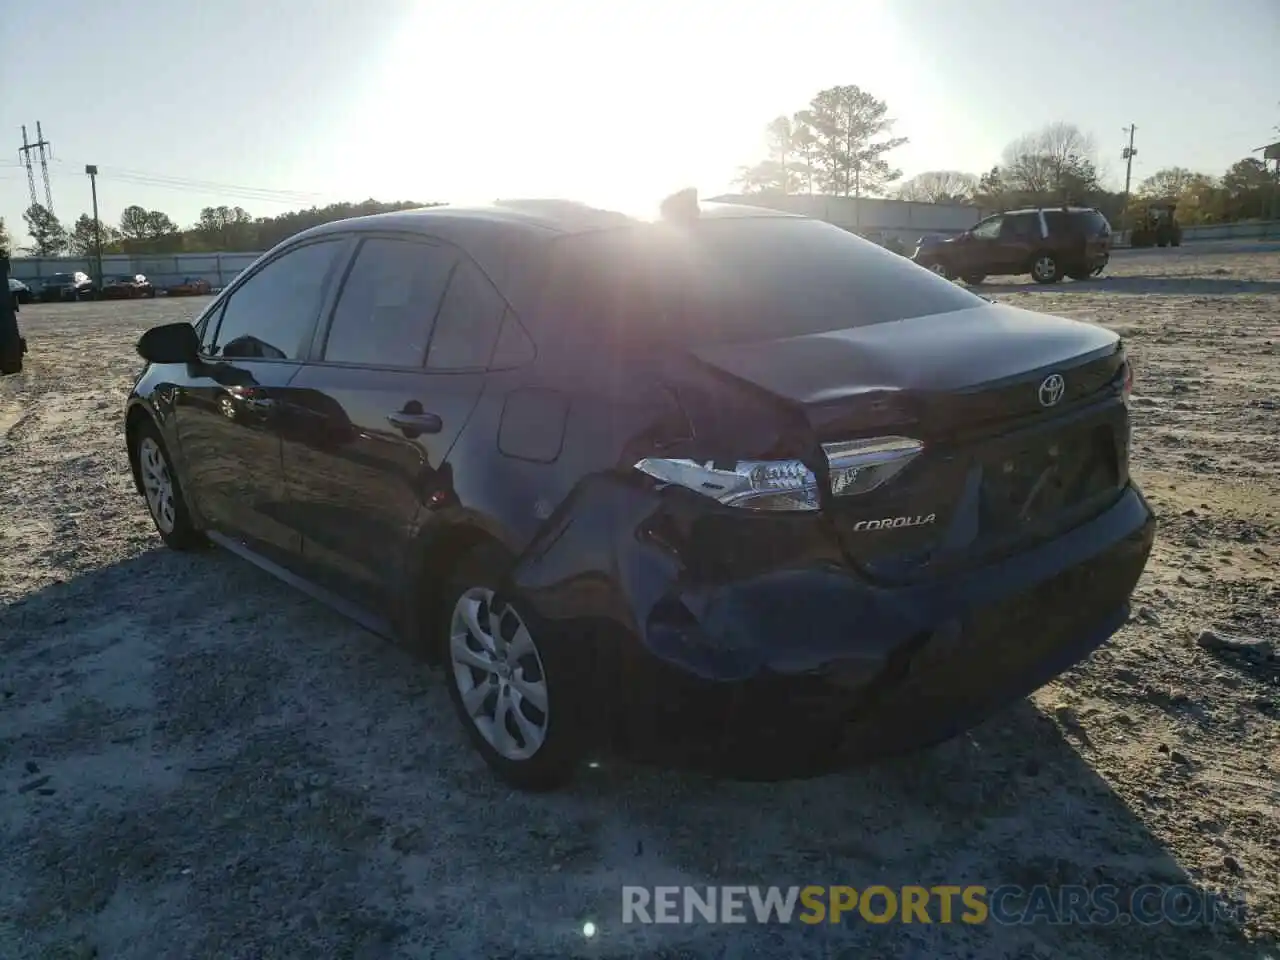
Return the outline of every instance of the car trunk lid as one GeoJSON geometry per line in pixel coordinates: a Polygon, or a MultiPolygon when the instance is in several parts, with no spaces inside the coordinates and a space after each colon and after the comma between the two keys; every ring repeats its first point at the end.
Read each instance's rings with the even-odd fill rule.
{"type": "Polygon", "coordinates": [[[994,304],[961,311],[771,341],[697,347],[692,353],[706,367],[771,395],[802,415],[816,441],[824,444],[870,436],[899,435],[924,441],[924,451],[897,477],[875,490],[849,497],[828,496],[824,508],[848,556],[877,578],[896,582],[939,574],[957,564],[974,563],[1052,535],[1097,510],[1127,482],[1128,420],[1117,388],[1124,359],[1118,336],[1098,326],[994,304]]]}

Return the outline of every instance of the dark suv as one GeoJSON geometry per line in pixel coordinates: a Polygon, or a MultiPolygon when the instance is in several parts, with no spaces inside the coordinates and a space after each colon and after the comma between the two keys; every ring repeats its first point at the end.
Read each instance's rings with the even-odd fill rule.
{"type": "Polygon", "coordinates": [[[262,257],[188,322],[151,328],[137,344],[146,364],[127,400],[125,435],[134,480],[165,543],[187,549],[211,540],[443,666],[450,696],[472,743],[499,775],[528,788],[560,783],[584,751],[607,745],[719,762],[737,772],[782,776],[931,743],[958,733],[1082,659],[1120,628],[1152,545],[1154,517],[1128,474],[1130,369],[1119,336],[1099,326],[992,303],[830,223],[740,205],[684,205],[651,222],[558,201],[512,201],[481,208],[440,207],[333,222],[296,235],[262,257]]]}
{"type": "Polygon", "coordinates": [[[984,219],[968,231],[940,243],[918,247],[912,260],[949,279],[959,278],[974,285],[993,275],[1030,275],[1038,283],[1056,283],[1065,275],[1077,280],[1084,280],[1101,272],[1108,262],[1111,243],[1111,227],[1105,216],[1095,209],[1067,207],[1009,211],[984,219]]]}
{"type": "Polygon", "coordinates": [[[42,282],[40,299],[45,302],[56,302],[71,300],[93,299],[97,293],[92,279],[85,272],[76,271],[65,273],[56,273],[51,275],[42,282]]]}

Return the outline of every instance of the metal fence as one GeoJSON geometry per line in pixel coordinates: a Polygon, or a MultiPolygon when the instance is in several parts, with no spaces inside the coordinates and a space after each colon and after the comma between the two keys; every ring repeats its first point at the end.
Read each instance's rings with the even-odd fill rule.
{"type": "Polygon", "coordinates": [[[1280,239],[1280,220],[1248,221],[1232,223],[1195,225],[1184,225],[1182,229],[1183,242],[1209,240],[1246,239],[1280,239]]]}
{"type": "MultiPolygon", "coordinates": [[[[229,283],[262,254],[254,252],[229,252],[225,253],[186,253],[166,255],[129,255],[121,254],[105,255],[102,259],[103,276],[144,274],[158,290],[179,283],[189,277],[206,279],[215,290],[229,283]]],[[[43,280],[53,274],[81,271],[93,276],[95,267],[91,258],[16,258],[11,261],[11,275],[38,291],[43,280]]]]}

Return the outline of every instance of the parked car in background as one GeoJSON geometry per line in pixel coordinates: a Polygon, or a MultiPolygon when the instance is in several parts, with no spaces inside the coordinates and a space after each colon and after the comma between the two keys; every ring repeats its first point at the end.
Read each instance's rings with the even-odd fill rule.
{"type": "Polygon", "coordinates": [[[207,280],[197,277],[185,277],[182,282],[166,287],[166,296],[190,296],[207,295],[211,293],[211,285],[207,280]]]}
{"type": "Polygon", "coordinates": [[[919,246],[912,260],[949,279],[959,278],[970,284],[980,283],[988,276],[1029,274],[1037,283],[1048,284],[1059,282],[1064,275],[1076,280],[1084,280],[1101,272],[1108,262],[1111,245],[1111,227],[1105,216],[1094,208],[1063,207],[1011,211],[986,218],[967,231],[939,243],[919,246]]]}
{"type": "Polygon", "coordinates": [[[43,279],[39,298],[45,302],[55,302],[73,300],[93,299],[97,293],[93,280],[84,272],[76,271],[67,273],[55,273],[43,279]]]}
{"type": "Polygon", "coordinates": [[[275,247],[188,321],[149,329],[137,344],[146,365],[127,398],[124,436],[134,483],[165,543],[180,550],[211,540],[441,664],[454,708],[476,749],[498,775],[523,788],[562,783],[583,753],[609,744],[642,754],[691,753],[741,773],[788,776],[931,744],[960,733],[1087,656],[1126,622],[1131,594],[1151,551],[1155,517],[1129,474],[1131,369],[1120,336],[1102,326],[992,303],[830,223],[760,208],[694,201],[653,222],[562,201],[510,201],[479,208],[440,207],[338,221],[306,230],[275,247]]]}
{"type": "Polygon", "coordinates": [[[32,291],[28,285],[22,281],[11,277],[8,280],[8,291],[15,304],[27,304],[31,302],[33,297],[32,291]]]}
{"type": "Polygon", "coordinates": [[[122,299],[152,297],[156,297],[156,290],[149,280],[141,273],[131,275],[114,275],[104,278],[101,294],[104,299],[122,299]]]}

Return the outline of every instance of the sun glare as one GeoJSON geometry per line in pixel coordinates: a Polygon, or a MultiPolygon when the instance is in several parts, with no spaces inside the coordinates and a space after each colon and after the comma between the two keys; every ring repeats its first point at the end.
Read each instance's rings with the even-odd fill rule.
{"type": "Polygon", "coordinates": [[[763,126],[776,115],[801,109],[821,87],[857,81],[891,100],[911,80],[896,57],[891,13],[879,3],[831,4],[826,27],[815,36],[810,25],[778,23],[775,7],[746,5],[726,19],[722,6],[661,0],[635,7],[561,1],[531,6],[511,2],[470,5],[420,4],[389,31],[390,38],[353,104],[366,135],[352,139],[345,166],[350,170],[377,170],[377,194],[486,204],[500,197],[570,198],[615,209],[647,211],[675,192],[693,186],[703,198],[731,190],[739,167],[763,159],[763,126]]]}

